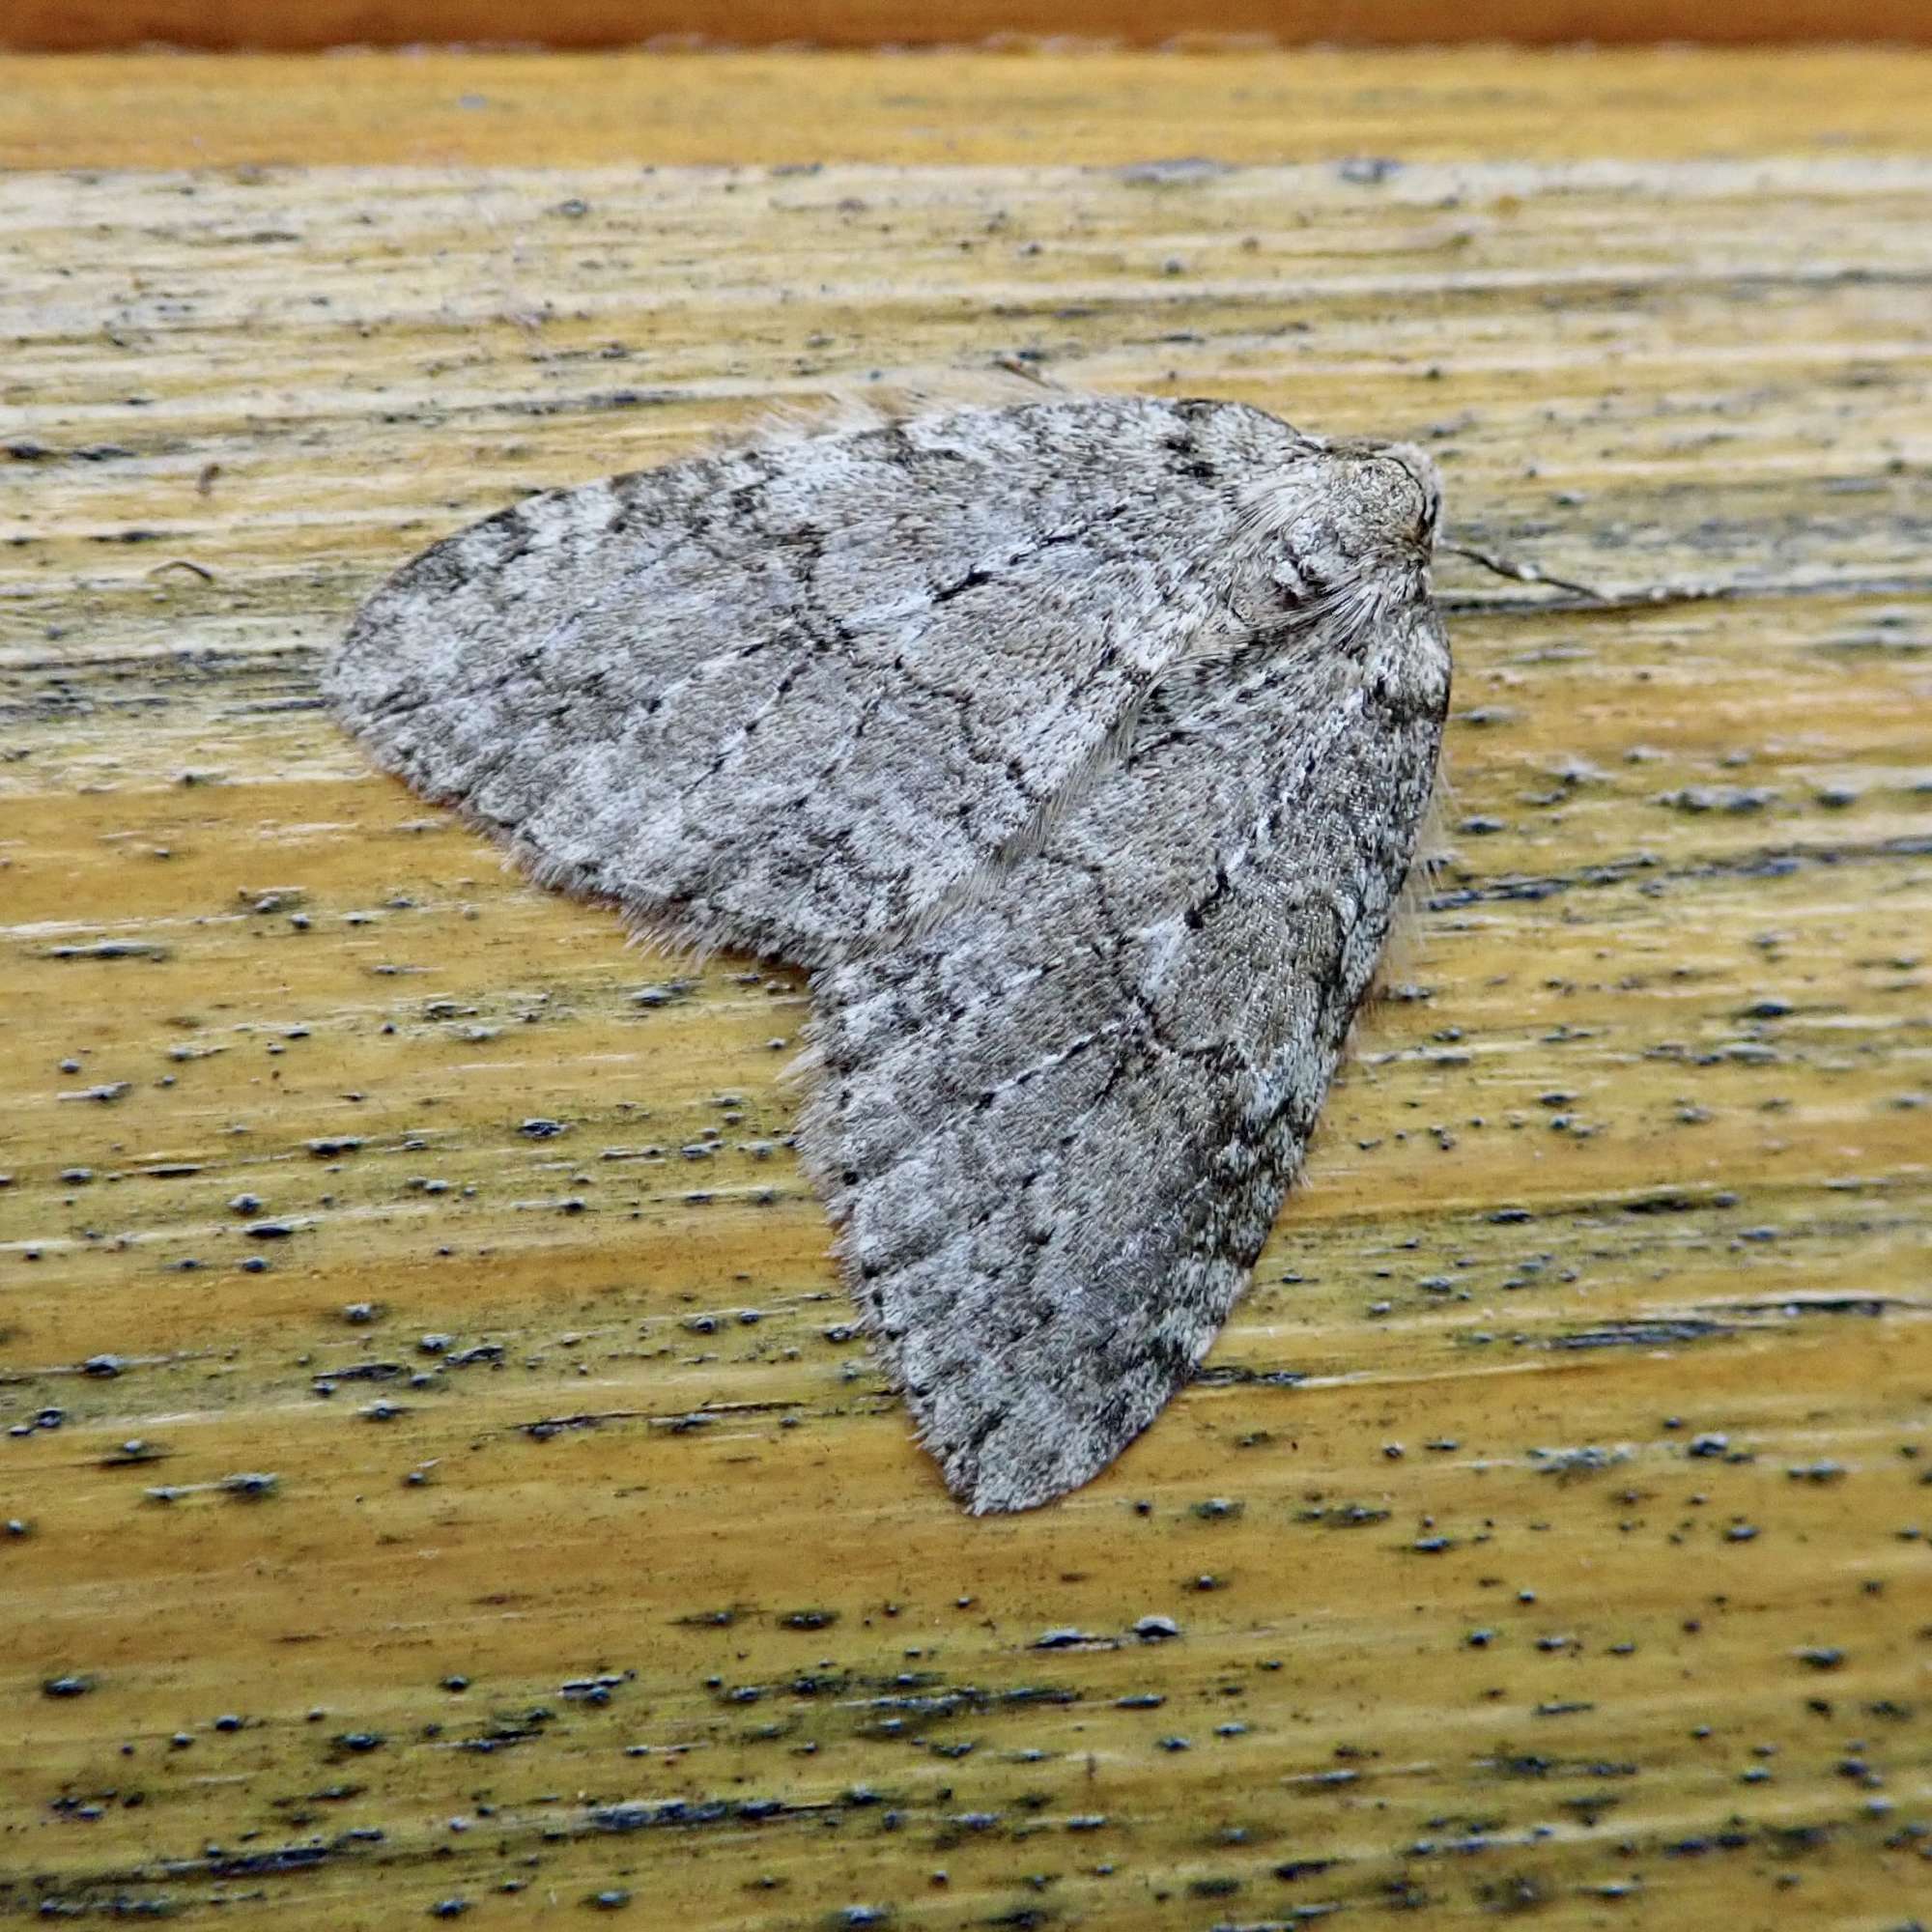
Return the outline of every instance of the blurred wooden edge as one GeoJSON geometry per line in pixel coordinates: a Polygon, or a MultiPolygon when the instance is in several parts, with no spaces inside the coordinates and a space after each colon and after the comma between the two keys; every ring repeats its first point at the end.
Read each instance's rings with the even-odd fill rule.
{"type": "Polygon", "coordinates": [[[1541,52],[1470,48],[1277,51],[1220,58],[1120,52],[1035,60],[986,52],[893,58],[854,52],[650,52],[524,54],[446,49],[360,52],[327,58],[259,54],[0,55],[0,169],[326,165],[577,166],[626,157],[643,164],[1010,163],[1018,151],[1060,165],[1113,166],[1154,156],[1208,153],[1225,164],[1318,161],[1360,154],[1399,155],[1410,162],[1484,159],[1493,151],[1493,102],[1509,101],[1511,154],[1536,163],[1627,151],[1635,116],[1645,156],[1660,162],[1760,155],[1821,145],[1865,156],[1918,154],[1926,137],[1918,55],[1882,48],[1725,51],[1687,47],[1541,52]]]}
{"type": "Polygon", "coordinates": [[[298,8],[257,0],[0,0],[0,47],[22,51],[96,51],[156,43],[207,49],[311,50],[334,46],[475,43],[584,48],[629,45],[666,39],[744,45],[807,44],[844,46],[960,44],[1004,38],[1088,41],[1138,46],[1225,42],[1291,44],[1413,45],[1496,41],[1525,44],[1689,43],[1732,45],[1883,41],[1922,43],[1932,40],[1932,8],[1918,0],[1744,0],[1719,9],[1664,0],[1472,0],[1451,8],[1406,0],[956,0],[939,7],[910,0],[559,0],[535,9],[523,0],[312,0],[298,8]]]}

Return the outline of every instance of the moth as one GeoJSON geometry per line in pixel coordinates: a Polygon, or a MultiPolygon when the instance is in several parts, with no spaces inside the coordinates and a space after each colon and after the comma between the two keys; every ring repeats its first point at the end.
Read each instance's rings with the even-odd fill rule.
{"type": "Polygon", "coordinates": [[[614,902],[638,933],[685,947],[739,949],[809,970],[813,1079],[797,1132],[860,1317],[955,1496],[975,1514],[1037,1506],[1100,1472],[1193,1375],[1244,1286],[1294,1174],[1397,908],[1435,776],[1452,664],[1430,576],[1441,494],[1429,458],[1403,444],[1320,440],[1249,406],[1116,397],[949,410],[711,453],[528,498],[428,549],[369,597],[326,673],[333,709],[380,763],[497,838],[539,882],[614,902]]]}

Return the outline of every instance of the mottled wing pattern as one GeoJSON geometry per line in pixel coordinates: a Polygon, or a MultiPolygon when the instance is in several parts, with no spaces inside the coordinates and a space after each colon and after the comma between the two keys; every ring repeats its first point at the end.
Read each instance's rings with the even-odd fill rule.
{"type": "Polygon", "coordinates": [[[1187,660],[1154,689],[1121,762],[1055,828],[1045,843],[915,940],[819,970],[812,980],[823,1078],[807,1116],[805,1145],[829,1195],[849,1285],[952,1489],[976,1512],[1028,1507],[1081,1484],[1109,1463],[1195,1370],[1245,1282],[1306,1145],[1345,1037],[1381,949],[1434,780],[1449,670],[1439,621],[1428,602],[1406,604],[1376,633],[1285,632],[1225,656],[1187,660]]]}
{"type": "Polygon", "coordinates": [[[724,454],[533,498],[429,550],[369,600],[327,676],[336,709],[385,764],[500,836],[542,880],[610,896],[645,931],[779,955],[811,967],[820,1076],[801,1142],[831,1206],[851,1291],[954,1491],[976,1510],[1025,1508],[1101,1469],[1194,1371],[1245,1281],[1302,1151],[1384,939],[1433,782],[1450,666],[1426,578],[1439,497],[1428,459],[1391,445],[1326,445],[1240,405],[1092,398],[938,415],[724,454]]]}
{"type": "Polygon", "coordinates": [[[1182,649],[1240,634],[1219,560],[1238,546],[1254,481],[1318,447],[1270,416],[1233,406],[1119,399],[963,412],[721,453],[531,498],[439,544],[402,569],[363,607],[327,677],[336,709],[386,766],[503,838],[542,881],[615,898],[645,930],[816,963],[926,912],[974,868],[1047,816],[1110,745],[1142,692],[1182,649]]]}

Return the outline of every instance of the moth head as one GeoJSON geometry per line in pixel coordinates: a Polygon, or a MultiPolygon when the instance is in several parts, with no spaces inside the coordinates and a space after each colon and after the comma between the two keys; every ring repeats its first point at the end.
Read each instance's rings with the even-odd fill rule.
{"type": "Polygon", "coordinates": [[[1309,534],[1363,567],[1427,567],[1434,550],[1442,498],[1440,479],[1433,461],[1419,449],[1399,442],[1332,442],[1318,456],[1319,499],[1327,513],[1315,515],[1309,534]]]}
{"type": "Polygon", "coordinates": [[[1257,492],[1250,505],[1248,531],[1260,542],[1265,566],[1286,604],[1314,617],[1344,605],[1366,615],[1371,608],[1426,596],[1441,506],[1441,483],[1435,465],[1425,453],[1406,443],[1339,441],[1312,444],[1304,458],[1288,466],[1257,492]]]}
{"type": "Polygon", "coordinates": [[[1439,473],[1432,459],[1415,446],[1404,443],[1362,443],[1334,454],[1353,459],[1354,487],[1360,492],[1365,511],[1385,526],[1394,546],[1419,557],[1426,564],[1434,551],[1443,497],[1439,473]]]}

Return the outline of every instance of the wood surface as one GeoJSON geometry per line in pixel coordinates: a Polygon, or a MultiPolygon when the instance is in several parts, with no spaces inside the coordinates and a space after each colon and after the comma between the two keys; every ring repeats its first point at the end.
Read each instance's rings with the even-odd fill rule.
{"type": "Polygon", "coordinates": [[[204,48],[320,49],[349,44],[506,43],[554,47],[628,46],[668,37],[745,46],[798,43],[823,46],[922,45],[1028,37],[1151,46],[1271,42],[1284,44],[1410,45],[1490,41],[1537,45],[1682,42],[1734,45],[1932,39],[1932,16],[1920,0],[1733,0],[1716,8],[1676,0],[1466,0],[1452,8],[1425,0],[550,0],[540,9],[521,0],[0,0],[0,45],[28,50],[95,51],[157,43],[204,48]]]}
{"type": "Polygon", "coordinates": [[[324,1927],[631,1923],[676,1928],[1454,1926],[1896,1929],[1932,1898],[1932,62],[1484,55],[1372,60],[125,63],[0,65],[0,1919],[324,1927]],[[529,489],[666,459],[782,404],[1011,367],[1065,384],[1247,398],[1319,430],[1408,436],[1437,454],[1457,536],[1605,591],[1598,600],[1442,561],[1459,673],[1436,868],[1248,1296],[1198,1381],[1113,1471],[1058,1508],[976,1522],[952,1506],[851,1328],[817,1208],[788,1151],[799,980],[732,956],[692,965],[625,947],[611,914],[526,889],[483,842],[368,769],[315,704],[316,668],[357,598],[416,547],[529,489]],[[441,149],[404,123],[439,99],[441,149]]]}
{"type": "Polygon", "coordinates": [[[346,53],[308,63],[247,55],[0,59],[0,166],[39,169],[361,166],[820,165],[831,162],[1119,166],[1189,159],[1218,163],[1464,160],[1752,161],[1766,155],[1921,157],[1928,146],[1922,61],[1894,51],[1836,48],[1802,56],[1667,48],[1603,56],[1579,49],[1528,58],[1493,47],[1427,54],[1310,52],[1264,57],[921,55],[500,55],[346,53]]]}

